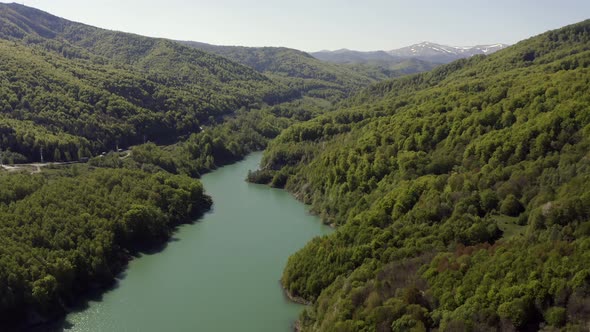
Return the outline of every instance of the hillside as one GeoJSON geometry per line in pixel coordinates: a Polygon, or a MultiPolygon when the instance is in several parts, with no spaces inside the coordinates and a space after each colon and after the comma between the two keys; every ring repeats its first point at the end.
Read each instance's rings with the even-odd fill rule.
{"type": "Polygon", "coordinates": [[[188,41],[181,41],[180,43],[208,52],[223,56],[231,60],[248,66],[276,80],[292,87],[296,87],[306,96],[316,97],[324,99],[335,100],[341,99],[369,84],[386,79],[429,69],[409,64],[401,71],[392,70],[389,65],[382,65],[376,66],[377,63],[354,63],[348,64],[344,62],[338,63],[332,63],[324,61],[302,51],[281,47],[258,47],[220,46],[188,41]]]}
{"type": "Polygon", "coordinates": [[[243,64],[167,40],[109,31],[62,19],[35,9],[16,4],[0,4],[0,156],[2,163],[40,161],[64,161],[79,160],[94,156],[87,165],[79,164],[61,169],[46,168],[39,174],[23,174],[0,171],[0,267],[0,326],[2,330],[45,323],[63,315],[92,289],[100,290],[111,283],[135,252],[152,248],[168,240],[177,224],[191,222],[210,208],[211,202],[198,180],[175,174],[182,173],[195,177],[220,165],[237,160],[251,151],[264,148],[268,141],[293,122],[307,120],[330,108],[331,101],[337,101],[376,80],[334,65],[327,65],[296,51],[269,53],[268,60],[281,65],[263,73],[243,64]],[[146,142],[175,145],[164,147],[150,143],[133,147],[131,155],[108,154],[103,157],[99,153],[146,142]]]}
{"type": "Polygon", "coordinates": [[[344,49],[333,51],[325,50],[311,53],[312,56],[323,61],[334,63],[349,64],[379,64],[386,67],[394,65],[409,60],[415,60],[427,64],[433,67],[437,65],[444,64],[463,58],[467,58],[476,55],[489,55],[509,46],[505,44],[483,45],[479,45],[471,47],[457,47],[428,42],[420,43],[388,51],[369,51],[367,52],[344,49]]]}
{"type": "Polygon", "coordinates": [[[323,51],[311,53],[312,56],[325,62],[334,63],[344,65],[354,70],[363,71],[367,73],[373,72],[376,77],[384,75],[388,78],[392,78],[428,71],[440,65],[437,63],[421,60],[414,57],[400,57],[391,55],[384,51],[366,52],[362,52],[343,49],[335,51],[323,51]]]}
{"type": "MultiPolygon", "coordinates": [[[[151,141],[161,144],[172,144],[200,131],[203,125],[214,126],[241,109],[250,110],[282,105],[279,117],[289,117],[295,114],[305,119],[331,109],[331,105],[370,84],[389,77],[409,74],[411,70],[387,70],[369,67],[350,67],[324,63],[300,51],[282,48],[220,47],[190,42],[190,47],[172,41],[101,29],[59,18],[36,9],[16,4],[0,4],[0,57],[4,81],[0,95],[0,138],[4,143],[1,147],[3,162],[40,161],[42,153],[45,161],[67,161],[98,154],[105,151],[151,141]]],[[[243,142],[250,146],[263,146],[268,138],[257,138],[255,142],[243,142]]],[[[208,162],[210,166],[230,159],[217,155],[219,162],[208,162]]],[[[238,157],[251,150],[247,148],[233,154],[238,157]]]]}
{"type": "Polygon", "coordinates": [[[484,45],[479,45],[471,47],[457,47],[428,42],[423,42],[421,43],[412,45],[398,49],[392,50],[387,52],[389,55],[400,58],[413,58],[433,63],[449,63],[458,59],[471,57],[475,55],[488,55],[498,51],[507,47],[508,45],[504,44],[484,45]]]}
{"type": "Polygon", "coordinates": [[[358,63],[381,62],[395,63],[403,61],[403,59],[392,55],[384,51],[374,51],[366,52],[343,49],[332,51],[325,50],[311,53],[312,56],[323,61],[337,63],[358,63]]]}
{"type": "Polygon", "coordinates": [[[21,163],[35,161],[64,161],[89,160],[87,164],[44,167],[40,174],[12,173],[0,169],[0,241],[4,244],[0,251],[0,329],[28,327],[57,319],[86,296],[89,290],[100,290],[109,285],[137,251],[154,248],[169,239],[177,224],[193,221],[210,208],[211,202],[196,177],[219,166],[238,160],[252,151],[263,149],[269,141],[294,122],[305,121],[331,109],[334,103],[376,80],[340,66],[326,65],[299,51],[278,49],[262,52],[270,64],[267,70],[257,71],[254,63],[241,64],[225,57],[202,51],[172,41],[101,29],[70,21],[18,4],[0,4],[0,163],[21,163]],[[118,148],[130,149],[127,153],[100,153],[118,148]]]}
{"type": "Polygon", "coordinates": [[[41,148],[46,151],[45,160],[72,160],[121,146],[127,146],[149,140],[165,143],[174,141],[193,132],[198,132],[200,125],[222,116],[229,115],[240,108],[291,100],[300,96],[298,91],[274,81],[250,68],[220,57],[164,40],[105,30],[61,19],[35,9],[15,4],[0,4],[0,61],[2,68],[2,78],[0,121],[3,149],[10,149],[15,159],[38,160],[41,148]]]}
{"type": "Polygon", "coordinates": [[[262,170],[250,175],[250,180],[285,188],[307,203],[326,221],[339,226],[334,234],[316,239],[290,258],[282,278],[283,286],[293,295],[313,302],[313,306],[301,315],[300,324],[303,331],[397,331],[438,329],[442,331],[552,330],[564,327],[569,331],[584,331],[590,318],[590,130],[590,20],[529,39],[489,56],[476,56],[436,68],[430,72],[376,84],[346,101],[342,109],[288,128],[266,150],[262,170]]]}

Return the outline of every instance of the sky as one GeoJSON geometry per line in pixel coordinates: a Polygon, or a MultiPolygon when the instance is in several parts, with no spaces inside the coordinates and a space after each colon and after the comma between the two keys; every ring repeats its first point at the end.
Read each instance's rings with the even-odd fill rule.
{"type": "Polygon", "coordinates": [[[394,49],[425,41],[429,41],[454,46],[466,46],[501,43],[513,44],[523,39],[554,29],[590,18],[590,0],[349,0],[252,0],[248,1],[230,0],[94,0],[21,0],[17,3],[38,8],[64,18],[103,28],[128,32],[154,37],[196,41],[219,45],[264,46],[283,46],[307,51],[330,50],[345,48],[364,51],[394,49]]]}

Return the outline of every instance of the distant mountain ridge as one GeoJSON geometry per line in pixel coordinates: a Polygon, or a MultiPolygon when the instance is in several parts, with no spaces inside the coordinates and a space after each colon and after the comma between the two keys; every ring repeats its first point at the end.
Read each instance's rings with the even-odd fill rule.
{"type": "Polygon", "coordinates": [[[488,45],[480,45],[464,47],[459,47],[451,46],[429,42],[424,42],[401,48],[388,51],[372,51],[366,52],[343,49],[332,51],[325,50],[309,53],[313,56],[323,61],[338,63],[368,63],[376,61],[379,62],[398,63],[410,59],[415,59],[435,64],[442,64],[449,63],[458,59],[470,57],[479,54],[491,54],[508,46],[509,45],[500,43],[488,45]]]}
{"type": "Polygon", "coordinates": [[[395,57],[407,58],[408,57],[438,63],[446,63],[454,61],[461,58],[469,57],[480,54],[491,54],[508,46],[508,45],[499,43],[490,45],[480,45],[464,47],[458,47],[445,45],[429,42],[421,42],[423,43],[416,44],[402,48],[389,51],[387,53],[395,57]]]}
{"type": "Polygon", "coordinates": [[[215,45],[193,41],[176,41],[180,44],[224,57],[230,60],[247,66],[267,76],[284,83],[289,86],[300,86],[305,95],[326,98],[326,94],[343,97],[349,93],[377,81],[430,70],[434,67],[429,63],[414,59],[396,58],[383,51],[373,52],[358,52],[345,50],[344,59],[340,61],[326,61],[318,57],[299,50],[282,47],[255,47],[215,45]],[[352,55],[353,61],[346,59],[352,55]]]}
{"type": "Polygon", "coordinates": [[[400,62],[404,60],[385,51],[371,51],[367,52],[344,49],[340,49],[334,51],[324,50],[317,52],[309,53],[313,56],[323,61],[338,63],[365,63],[373,61],[382,62],[380,61],[395,62],[400,62]]]}

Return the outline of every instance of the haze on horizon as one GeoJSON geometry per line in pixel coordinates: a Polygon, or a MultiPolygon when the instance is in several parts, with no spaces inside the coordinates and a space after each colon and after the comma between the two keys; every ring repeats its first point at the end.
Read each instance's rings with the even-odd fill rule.
{"type": "Polygon", "coordinates": [[[262,46],[283,46],[307,51],[332,50],[344,48],[363,51],[395,49],[424,41],[428,41],[455,46],[472,46],[478,44],[513,43],[541,33],[590,18],[590,0],[524,0],[520,1],[498,0],[492,2],[451,0],[445,1],[427,0],[412,2],[397,0],[365,0],[362,4],[358,1],[340,0],[326,0],[318,1],[306,0],[284,3],[268,0],[249,2],[234,0],[203,1],[173,0],[162,1],[146,0],[100,0],[96,1],[76,0],[20,0],[21,4],[37,8],[67,19],[107,29],[129,32],[149,36],[202,42],[219,45],[262,46]]]}

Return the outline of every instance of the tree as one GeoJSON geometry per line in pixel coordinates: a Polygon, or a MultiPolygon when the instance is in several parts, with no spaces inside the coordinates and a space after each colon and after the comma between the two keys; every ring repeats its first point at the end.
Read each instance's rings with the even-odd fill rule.
{"type": "Polygon", "coordinates": [[[513,194],[509,194],[502,202],[500,208],[500,212],[503,214],[510,216],[517,216],[524,211],[524,208],[522,204],[516,198],[513,194]]]}

